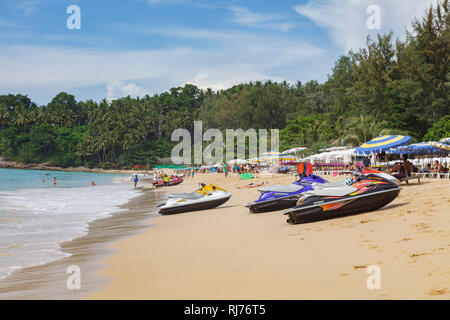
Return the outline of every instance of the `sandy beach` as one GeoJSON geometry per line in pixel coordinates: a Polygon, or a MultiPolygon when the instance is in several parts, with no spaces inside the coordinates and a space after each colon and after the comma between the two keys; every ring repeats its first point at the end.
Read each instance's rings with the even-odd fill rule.
{"type": "MultiPolygon", "coordinates": [[[[110,280],[106,288],[89,295],[87,299],[450,299],[450,241],[449,180],[424,179],[420,185],[414,182],[404,187],[397,199],[380,210],[363,214],[300,225],[288,225],[282,211],[252,215],[244,205],[258,197],[257,188],[236,189],[249,183],[248,181],[239,181],[236,176],[226,178],[222,175],[199,175],[179,185],[164,189],[167,193],[193,191],[199,182],[214,183],[233,193],[231,200],[217,209],[154,218],[149,223],[155,226],[142,233],[113,243],[112,248],[118,251],[104,260],[107,266],[100,274],[110,280]],[[376,264],[381,270],[381,289],[368,290],[366,282],[368,278],[367,267],[376,264]]],[[[260,176],[250,182],[268,182],[272,184],[286,184],[294,181],[294,176],[260,176]]],[[[337,181],[343,177],[331,177],[329,181],[337,181]]]]}

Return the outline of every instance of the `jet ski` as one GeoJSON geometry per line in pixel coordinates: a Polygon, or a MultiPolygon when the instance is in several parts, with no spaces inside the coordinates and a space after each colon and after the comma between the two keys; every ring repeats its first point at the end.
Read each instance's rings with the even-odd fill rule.
{"type": "Polygon", "coordinates": [[[169,181],[165,184],[163,179],[157,180],[153,182],[153,183],[155,187],[172,186],[177,185],[183,182],[183,178],[178,176],[172,176],[167,180],[169,181]]]}
{"type": "Polygon", "coordinates": [[[286,211],[284,215],[288,215],[287,223],[295,224],[322,220],[376,210],[392,202],[399,194],[401,187],[392,180],[375,173],[370,173],[366,175],[361,175],[355,179],[350,185],[346,185],[340,182],[334,183],[317,184],[312,186],[312,190],[303,193],[296,206],[286,211]]]}
{"type": "Polygon", "coordinates": [[[229,200],[232,195],[225,190],[214,185],[206,185],[202,183],[200,189],[190,193],[186,193],[168,194],[169,198],[167,202],[157,206],[160,214],[165,215],[194,211],[212,209],[221,205],[229,200]]]}
{"type": "Polygon", "coordinates": [[[327,181],[316,175],[310,175],[306,176],[303,176],[297,181],[289,185],[282,185],[266,186],[257,190],[262,193],[257,200],[247,205],[251,213],[255,213],[266,212],[291,208],[296,205],[300,194],[309,190],[312,190],[312,185],[327,183],[327,181]]]}

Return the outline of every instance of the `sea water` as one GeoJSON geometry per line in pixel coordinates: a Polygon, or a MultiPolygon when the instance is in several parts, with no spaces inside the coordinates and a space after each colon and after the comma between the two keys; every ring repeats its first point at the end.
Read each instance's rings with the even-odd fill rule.
{"type": "Polygon", "coordinates": [[[60,244],[85,235],[88,230],[88,222],[109,216],[114,212],[120,211],[119,206],[126,203],[132,198],[139,195],[140,191],[134,189],[129,175],[54,171],[0,169],[0,279],[5,278],[16,270],[26,267],[39,265],[69,256],[60,250],[60,244]],[[52,182],[56,176],[56,187],[52,182]],[[91,186],[91,181],[95,182],[96,186],[91,186]]]}

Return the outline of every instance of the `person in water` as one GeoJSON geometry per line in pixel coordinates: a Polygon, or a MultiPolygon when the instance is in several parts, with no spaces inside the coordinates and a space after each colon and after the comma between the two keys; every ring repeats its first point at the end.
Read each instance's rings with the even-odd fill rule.
{"type": "Polygon", "coordinates": [[[53,180],[53,185],[56,186],[57,182],[56,177],[54,177],[53,180]]]}
{"type": "Polygon", "coordinates": [[[91,181],[91,186],[96,186],[96,183],[93,181],[91,181]]]}
{"type": "Polygon", "coordinates": [[[139,179],[138,180],[138,175],[136,174],[133,181],[134,183],[134,188],[138,187],[137,186],[138,181],[139,179]]]}

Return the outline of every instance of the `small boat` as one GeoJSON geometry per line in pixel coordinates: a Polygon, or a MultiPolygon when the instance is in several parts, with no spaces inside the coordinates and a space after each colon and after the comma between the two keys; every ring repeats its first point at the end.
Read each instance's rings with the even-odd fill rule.
{"type": "Polygon", "coordinates": [[[210,185],[200,184],[202,188],[190,193],[168,194],[169,198],[167,202],[157,206],[159,209],[159,213],[165,215],[180,213],[185,212],[212,209],[217,207],[225,203],[231,198],[232,194],[228,193],[227,191],[212,184],[210,185]]]}
{"type": "Polygon", "coordinates": [[[183,178],[178,176],[170,176],[167,183],[165,183],[163,179],[160,179],[153,182],[153,184],[155,187],[172,186],[177,185],[183,182],[183,178]]]}
{"type": "Polygon", "coordinates": [[[320,184],[327,183],[327,181],[316,175],[310,175],[306,176],[303,176],[297,181],[289,185],[281,185],[267,186],[257,190],[262,193],[257,200],[247,205],[251,213],[256,213],[273,211],[291,208],[296,205],[300,194],[309,190],[312,190],[312,186],[319,183],[320,184]]]}
{"type": "Polygon", "coordinates": [[[296,206],[284,212],[288,217],[287,223],[295,224],[322,220],[376,210],[392,202],[400,193],[401,187],[391,179],[375,173],[358,176],[349,186],[342,183],[329,183],[313,185],[311,190],[303,193],[296,206]]]}

